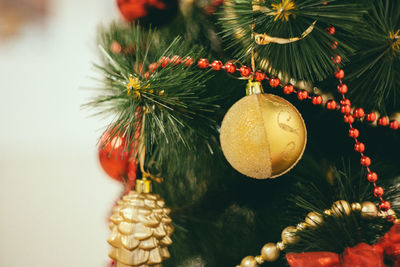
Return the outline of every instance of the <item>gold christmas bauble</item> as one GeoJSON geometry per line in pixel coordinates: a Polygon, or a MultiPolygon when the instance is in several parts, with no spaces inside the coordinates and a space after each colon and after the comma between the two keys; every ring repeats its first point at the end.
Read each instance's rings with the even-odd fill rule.
{"type": "Polygon", "coordinates": [[[280,255],[280,251],[276,244],[272,243],[268,243],[264,245],[261,251],[261,255],[263,260],[265,261],[272,262],[278,259],[279,255],[280,255]]]}
{"type": "Polygon", "coordinates": [[[110,221],[110,227],[111,233],[107,242],[112,246],[109,255],[115,262],[117,267],[131,267],[135,266],[146,267],[160,267],[163,260],[170,257],[167,247],[173,243],[170,237],[173,231],[171,220],[169,216],[170,210],[165,207],[165,203],[159,195],[147,193],[131,191],[130,193],[122,198],[114,209],[110,221]]]}
{"type": "Polygon", "coordinates": [[[273,178],[281,175],[287,172],[296,165],[303,153],[306,145],[306,128],[303,120],[299,112],[291,103],[280,97],[270,94],[255,93],[244,97],[234,104],[228,111],[223,120],[220,131],[220,140],[222,149],[227,161],[231,164],[234,169],[247,176],[258,179],[273,178]]]}

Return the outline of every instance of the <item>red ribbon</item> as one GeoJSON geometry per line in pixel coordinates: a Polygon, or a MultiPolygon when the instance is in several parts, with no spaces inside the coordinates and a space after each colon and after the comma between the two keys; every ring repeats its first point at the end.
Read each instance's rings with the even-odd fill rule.
{"type": "Polygon", "coordinates": [[[330,252],[314,252],[292,253],[288,253],[286,256],[287,261],[291,267],[388,267],[386,266],[400,267],[400,224],[394,224],[392,228],[374,245],[369,245],[365,243],[360,243],[351,248],[346,248],[342,254],[338,254],[330,252]]]}

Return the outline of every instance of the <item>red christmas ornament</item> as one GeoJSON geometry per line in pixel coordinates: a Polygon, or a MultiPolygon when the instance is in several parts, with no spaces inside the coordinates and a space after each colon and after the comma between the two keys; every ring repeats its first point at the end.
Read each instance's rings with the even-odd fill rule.
{"type": "Polygon", "coordinates": [[[297,96],[299,100],[303,100],[308,98],[308,92],[305,90],[300,90],[299,92],[298,90],[297,96]]]}
{"type": "Polygon", "coordinates": [[[384,192],[384,189],[381,187],[375,187],[374,190],[374,196],[379,198],[379,197],[383,196],[384,192]]]}
{"type": "Polygon", "coordinates": [[[223,65],[223,63],[221,61],[217,60],[216,60],[212,62],[211,67],[214,68],[212,69],[217,71],[221,70],[221,69],[223,65]]]}
{"type": "Polygon", "coordinates": [[[110,50],[115,54],[119,54],[122,50],[122,48],[121,44],[116,41],[113,41],[110,46],[110,50]]]}
{"type": "Polygon", "coordinates": [[[110,137],[112,131],[104,133],[100,141],[100,144],[98,152],[100,163],[103,169],[109,176],[118,181],[122,181],[125,176],[126,176],[128,168],[128,164],[129,156],[128,152],[125,147],[126,143],[126,138],[123,136],[116,136],[110,137]]]}
{"type": "Polygon", "coordinates": [[[202,58],[198,60],[198,67],[201,68],[208,68],[209,64],[208,60],[204,58],[202,58]]]}
{"type": "Polygon", "coordinates": [[[250,67],[246,66],[242,66],[240,69],[240,72],[241,76],[245,77],[249,77],[251,73],[251,71],[250,67]]]}
{"type": "Polygon", "coordinates": [[[330,110],[332,110],[336,109],[337,104],[335,100],[329,100],[326,104],[326,108],[330,110]]]}
{"type": "Polygon", "coordinates": [[[229,62],[225,64],[225,68],[226,72],[230,73],[234,73],[236,71],[236,67],[233,63],[229,62]]]}
{"type": "Polygon", "coordinates": [[[358,108],[354,110],[354,114],[353,115],[357,118],[361,118],[365,116],[365,113],[363,109],[362,108],[358,108]]]}
{"type": "Polygon", "coordinates": [[[337,89],[340,94],[346,94],[348,92],[348,88],[346,84],[341,84],[337,86],[337,89]]]}
{"type": "Polygon", "coordinates": [[[367,180],[372,183],[374,183],[378,180],[378,176],[375,172],[371,172],[367,174],[367,180]]]}
{"type": "Polygon", "coordinates": [[[318,105],[322,104],[322,97],[320,96],[313,96],[312,98],[312,102],[314,105],[318,105]]]}
{"type": "Polygon", "coordinates": [[[339,71],[334,72],[334,76],[338,79],[343,79],[344,77],[344,71],[341,69],[337,70],[339,71]]]}
{"type": "Polygon", "coordinates": [[[367,121],[372,122],[374,122],[376,119],[376,114],[373,112],[372,112],[368,114],[367,115],[366,117],[367,121]]]}
{"type": "Polygon", "coordinates": [[[284,93],[288,95],[294,92],[294,86],[290,84],[288,84],[284,86],[283,91],[284,93]]]}
{"type": "Polygon", "coordinates": [[[365,145],[361,142],[357,142],[355,145],[354,149],[356,149],[354,150],[361,153],[364,152],[365,148],[365,145]]]}
{"type": "Polygon", "coordinates": [[[274,88],[278,86],[279,86],[280,82],[280,79],[278,78],[271,78],[269,81],[270,86],[274,88]]]}
{"type": "Polygon", "coordinates": [[[260,71],[257,71],[254,76],[255,80],[260,81],[260,82],[266,78],[266,74],[260,71]]]}
{"type": "Polygon", "coordinates": [[[391,204],[387,201],[382,201],[380,205],[379,206],[380,209],[384,211],[386,211],[390,209],[391,208],[391,204]]]}

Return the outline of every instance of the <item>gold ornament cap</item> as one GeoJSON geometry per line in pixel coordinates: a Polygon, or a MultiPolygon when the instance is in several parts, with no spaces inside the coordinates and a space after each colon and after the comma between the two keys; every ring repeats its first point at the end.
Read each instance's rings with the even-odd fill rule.
{"type": "Polygon", "coordinates": [[[246,87],[246,94],[247,96],[255,94],[260,94],[264,93],[263,88],[260,82],[256,81],[249,80],[246,87]]]}
{"type": "Polygon", "coordinates": [[[152,187],[151,180],[148,180],[145,178],[141,179],[136,179],[136,186],[135,188],[136,192],[141,193],[151,193],[152,191],[152,187]]]}

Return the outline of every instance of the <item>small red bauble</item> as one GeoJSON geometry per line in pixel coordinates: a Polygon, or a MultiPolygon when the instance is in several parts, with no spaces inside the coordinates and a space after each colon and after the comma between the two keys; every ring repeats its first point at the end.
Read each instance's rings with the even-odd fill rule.
{"type": "Polygon", "coordinates": [[[125,147],[126,143],[126,138],[122,136],[116,136],[110,137],[112,131],[104,133],[100,141],[100,144],[98,152],[99,158],[100,163],[103,169],[109,176],[118,181],[122,181],[124,177],[127,173],[129,154],[125,147]]]}
{"type": "Polygon", "coordinates": [[[327,109],[332,110],[336,109],[337,105],[336,101],[334,100],[329,100],[328,102],[327,100],[326,107],[327,109]]]}
{"type": "Polygon", "coordinates": [[[122,48],[121,44],[116,41],[113,41],[110,46],[110,50],[115,54],[119,54],[122,50],[122,48]]]}
{"type": "Polygon", "coordinates": [[[209,67],[209,63],[207,59],[203,58],[202,58],[198,60],[198,66],[199,68],[203,68],[204,69],[209,67]]]}
{"type": "Polygon", "coordinates": [[[365,116],[365,113],[363,109],[361,108],[357,108],[356,110],[355,108],[353,115],[357,118],[361,118],[365,116]]]}
{"type": "Polygon", "coordinates": [[[148,68],[150,73],[152,73],[158,68],[158,64],[154,62],[150,64],[148,68]]]}
{"type": "Polygon", "coordinates": [[[378,125],[383,126],[387,126],[389,123],[389,119],[385,116],[381,117],[378,119],[378,125]]]}
{"type": "Polygon", "coordinates": [[[354,128],[351,128],[349,131],[349,136],[353,138],[357,138],[359,136],[359,132],[358,129],[354,128]]]}
{"type": "Polygon", "coordinates": [[[351,106],[351,101],[348,99],[342,99],[340,102],[341,105],[347,105],[351,106]]]}
{"type": "Polygon", "coordinates": [[[183,60],[184,62],[184,64],[188,67],[192,65],[193,63],[193,59],[191,57],[187,57],[183,60]]]}
{"type": "Polygon", "coordinates": [[[320,96],[313,96],[312,98],[312,102],[314,105],[318,105],[322,104],[322,97],[320,96]]]}
{"type": "Polygon", "coordinates": [[[383,196],[384,192],[384,189],[381,187],[375,187],[374,190],[374,196],[379,198],[379,197],[383,196]]]}
{"type": "Polygon", "coordinates": [[[367,115],[366,117],[367,121],[372,122],[374,122],[376,119],[376,114],[373,112],[372,112],[368,114],[367,115]]]}
{"type": "Polygon", "coordinates": [[[326,28],[326,31],[329,32],[327,33],[331,35],[335,34],[335,28],[332,26],[330,26],[326,28]]]}
{"type": "Polygon", "coordinates": [[[269,81],[270,86],[274,88],[275,87],[279,86],[280,82],[280,79],[278,78],[271,78],[269,81]]]}
{"type": "Polygon", "coordinates": [[[225,68],[226,72],[230,73],[234,73],[236,71],[236,67],[233,63],[229,62],[225,64],[225,68]]]}
{"type": "Polygon", "coordinates": [[[250,67],[246,66],[242,66],[240,69],[240,72],[241,76],[245,77],[249,77],[251,73],[251,71],[250,67]]]}
{"type": "Polygon", "coordinates": [[[222,69],[223,63],[221,61],[217,60],[216,60],[212,62],[211,65],[211,66],[213,69],[214,70],[218,71],[222,69]]]}
{"type": "Polygon", "coordinates": [[[348,88],[346,84],[341,84],[337,86],[337,89],[340,94],[346,94],[348,92],[348,88]]]}
{"type": "Polygon", "coordinates": [[[300,100],[303,100],[308,98],[308,92],[305,90],[299,90],[297,94],[297,98],[300,100]]]}
{"type": "Polygon", "coordinates": [[[336,50],[338,46],[338,42],[337,41],[333,41],[332,45],[331,43],[331,48],[335,50],[335,48],[336,50]]]}
{"type": "Polygon", "coordinates": [[[375,183],[377,181],[378,177],[378,176],[375,172],[371,172],[367,174],[367,180],[372,183],[375,183]]]}
{"type": "Polygon", "coordinates": [[[144,75],[144,77],[147,81],[150,77],[150,73],[149,72],[145,72],[144,75]]]}
{"type": "Polygon", "coordinates": [[[161,66],[162,67],[163,67],[167,66],[170,62],[170,58],[168,57],[162,57],[159,61],[159,62],[161,66]]]}
{"type": "Polygon", "coordinates": [[[175,65],[179,65],[182,61],[180,57],[176,55],[174,55],[171,59],[171,63],[175,65]]]}
{"type": "Polygon", "coordinates": [[[371,165],[371,160],[370,158],[366,156],[362,156],[362,157],[360,161],[361,165],[365,166],[366,167],[367,167],[371,165]]]}
{"type": "Polygon", "coordinates": [[[348,114],[346,114],[345,116],[344,114],[344,119],[345,123],[352,124],[354,121],[354,117],[352,115],[348,114]]]}
{"type": "Polygon", "coordinates": [[[355,148],[354,146],[355,151],[357,151],[361,153],[364,152],[365,148],[365,146],[362,142],[358,142],[355,144],[355,148]]]}
{"type": "Polygon", "coordinates": [[[254,76],[255,80],[260,81],[264,80],[266,78],[266,74],[260,71],[257,71],[254,76]]]}
{"type": "Polygon", "coordinates": [[[394,130],[400,129],[399,128],[399,122],[396,120],[392,120],[389,125],[390,125],[390,128],[394,130]]]}
{"type": "Polygon", "coordinates": [[[284,93],[288,95],[294,92],[294,86],[290,84],[288,84],[284,86],[283,91],[284,93]]]}
{"type": "Polygon", "coordinates": [[[336,55],[335,56],[331,58],[333,62],[333,63],[338,64],[340,64],[342,59],[341,56],[337,55],[336,55]]]}
{"type": "Polygon", "coordinates": [[[342,69],[338,69],[340,70],[334,72],[334,76],[338,79],[343,79],[344,77],[344,71],[342,69]]]}
{"type": "Polygon", "coordinates": [[[350,105],[342,105],[340,108],[342,114],[349,114],[351,112],[351,108],[350,105]]]}
{"type": "Polygon", "coordinates": [[[387,201],[382,201],[379,206],[380,210],[386,211],[390,209],[391,208],[391,204],[387,201]]]}

